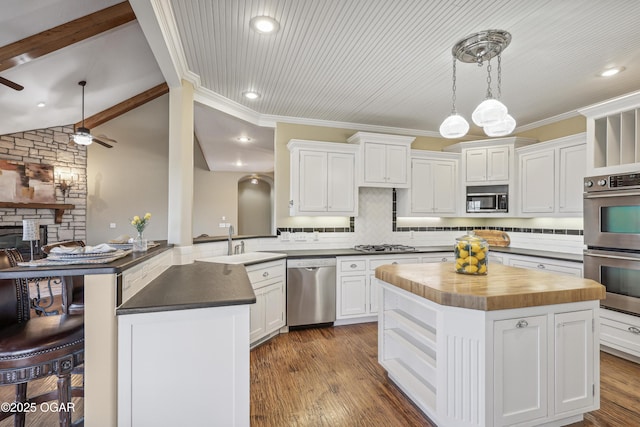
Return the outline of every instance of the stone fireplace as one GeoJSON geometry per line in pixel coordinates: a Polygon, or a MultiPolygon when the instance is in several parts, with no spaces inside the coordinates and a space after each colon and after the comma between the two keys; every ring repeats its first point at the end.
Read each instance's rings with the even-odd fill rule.
{"type": "MultiPolygon", "coordinates": [[[[41,227],[42,240],[38,246],[42,246],[43,242],[55,242],[69,240],[86,240],[87,158],[87,147],[69,143],[74,130],[72,125],[34,130],[4,135],[0,135],[0,159],[13,162],[38,163],[53,165],[56,184],[56,203],[74,205],[74,209],[68,209],[56,219],[56,209],[48,207],[33,207],[26,205],[22,206],[0,207],[0,231],[11,228],[20,229],[17,233],[22,241],[22,219],[37,219],[41,227]],[[58,187],[60,176],[65,177],[73,176],[73,182],[68,192],[64,195],[58,187]]],[[[12,237],[1,235],[4,240],[11,241],[12,237]]]]}

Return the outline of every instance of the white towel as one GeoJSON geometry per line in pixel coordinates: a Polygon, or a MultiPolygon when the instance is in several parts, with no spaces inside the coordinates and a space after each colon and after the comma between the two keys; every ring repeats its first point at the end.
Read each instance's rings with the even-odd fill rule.
{"type": "Polygon", "coordinates": [[[50,252],[52,254],[58,255],[65,254],[92,254],[107,253],[116,251],[117,249],[112,247],[105,243],[94,246],[87,246],[83,247],[79,246],[67,247],[63,246],[52,248],[50,252]]]}

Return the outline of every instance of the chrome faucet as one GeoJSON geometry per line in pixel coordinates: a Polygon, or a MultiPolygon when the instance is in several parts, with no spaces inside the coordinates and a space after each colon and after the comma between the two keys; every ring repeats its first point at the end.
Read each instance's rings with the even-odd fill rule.
{"type": "Polygon", "coordinates": [[[240,244],[236,244],[234,247],[234,254],[244,254],[245,252],[245,242],[241,240],[240,244]]]}
{"type": "Polygon", "coordinates": [[[233,226],[231,225],[229,225],[228,236],[228,255],[232,255],[233,253],[232,241],[232,237],[234,230],[233,226]]]}

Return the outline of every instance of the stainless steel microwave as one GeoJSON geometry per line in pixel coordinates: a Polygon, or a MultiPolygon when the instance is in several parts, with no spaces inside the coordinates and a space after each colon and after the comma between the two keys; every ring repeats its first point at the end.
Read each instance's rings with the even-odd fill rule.
{"type": "Polygon", "coordinates": [[[466,203],[466,213],[504,213],[508,212],[508,195],[507,186],[501,186],[467,186],[466,203]]]}

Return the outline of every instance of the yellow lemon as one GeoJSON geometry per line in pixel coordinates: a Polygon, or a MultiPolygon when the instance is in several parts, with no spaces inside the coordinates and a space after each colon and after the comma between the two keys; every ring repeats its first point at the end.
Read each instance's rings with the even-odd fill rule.
{"type": "Polygon", "coordinates": [[[458,249],[462,250],[466,250],[467,248],[467,243],[465,242],[459,242],[457,245],[458,249]]]}
{"type": "Polygon", "coordinates": [[[467,265],[465,268],[465,272],[470,273],[475,273],[478,271],[478,267],[475,265],[467,265]]]}
{"type": "Polygon", "coordinates": [[[465,259],[465,262],[471,265],[477,265],[478,263],[478,258],[477,258],[473,256],[470,256],[465,259]]]}
{"type": "Polygon", "coordinates": [[[481,245],[478,243],[472,243],[471,246],[471,251],[475,253],[481,251],[482,249],[481,245]]]}
{"type": "Polygon", "coordinates": [[[478,273],[482,274],[486,273],[487,269],[486,264],[482,264],[478,269],[478,273]]]}
{"type": "Polygon", "coordinates": [[[486,252],[484,251],[479,251],[475,253],[475,257],[479,260],[481,260],[485,259],[486,255],[486,252]]]}
{"type": "Polygon", "coordinates": [[[464,258],[463,259],[468,257],[469,256],[469,252],[466,250],[461,249],[460,251],[459,249],[458,256],[462,258],[464,258]]]}

